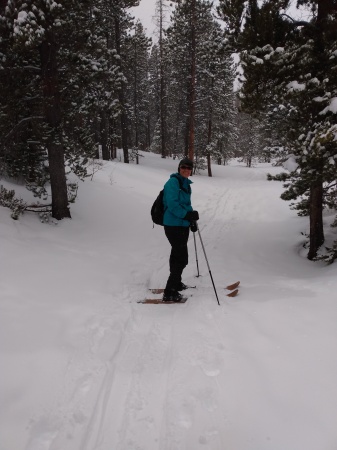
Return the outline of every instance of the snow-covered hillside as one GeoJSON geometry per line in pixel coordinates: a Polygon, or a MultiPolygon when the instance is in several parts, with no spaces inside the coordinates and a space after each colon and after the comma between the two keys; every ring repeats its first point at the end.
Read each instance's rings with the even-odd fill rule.
{"type": "Polygon", "coordinates": [[[197,278],[196,259],[192,234],[189,241],[190,262],[184,273],[183,282],[197,287],[189,292],[193,296],[183,305],[143,305],[136,302],[146,296],[150,287],[163,287],[168,275],[169,246],[161,226],[152,228],[149,210],[154,199],[169,175],[177,170],[178,161],[144,153],[139,165],[110,162],[90,180],[80,184],[78,200],[72,207],[72,220],[65,220],[56,225],[40,223],[34,213],[27,213],[17,221],[11,220],[8,209],[0,208],[1,275],[0,280],[0,341],[1,373],[0,396],[0,450],[337,450],[337,289],[336,264],[328,267],[307,261],[302,252],[303,237],[300,232],[306,230],[307,218],[298,218],[280,198],[282,184],[266,181],[266,172],[275,173],[280,170],[265,164],[249,169],[237,163],[227,166],[213,166],[214,178],[208,178],[205,173],[193,177],[192,205],[200,212],[199,225],[221,304],[217,304],[200,243],[197,239],[201,277],[197,278]],[[226,297],[224,286],[239,279],[241,283],[240,295],[233,299],[226,297]]]}

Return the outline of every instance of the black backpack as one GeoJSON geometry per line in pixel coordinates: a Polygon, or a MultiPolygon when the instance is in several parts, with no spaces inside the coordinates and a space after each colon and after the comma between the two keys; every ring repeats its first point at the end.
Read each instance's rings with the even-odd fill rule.
{"type": "MultiPolygon", "coordinates": [[[[164,214],[165,211],[163,201],[164,189],[159,192],[159,193],[151,208],[151,217],[154,224],[163,226],[163,222],[164,214]]],[[[173,177],[177,179],[179,183],[180,189],[184,189],[182,187],[182,183],[178,176],[173,175],[173,177]]]]}

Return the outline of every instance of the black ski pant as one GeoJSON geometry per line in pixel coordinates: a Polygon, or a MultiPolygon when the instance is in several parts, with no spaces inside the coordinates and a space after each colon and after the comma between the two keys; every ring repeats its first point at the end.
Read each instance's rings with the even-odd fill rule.
{"type": "Polygon", "coordinates": [[[169,262],[170,270],[170,274],[166,286],[165,290],[176,290],[180,287],[182,273],[184,269],[188,263],[188,249],[187,245],[189,234],[189,227],[169,226],[164,227],[166,236],[171,245],[171,252],[169,262]]]}

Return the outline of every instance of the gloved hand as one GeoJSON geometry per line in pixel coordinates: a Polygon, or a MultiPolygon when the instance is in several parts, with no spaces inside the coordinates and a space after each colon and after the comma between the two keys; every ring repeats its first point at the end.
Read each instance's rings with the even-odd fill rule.
{"type": "Polygon", "coordinates": [[[191,222],[190,227],[191,231],[194,233],[198,231],[197,223],[194,221],[195,222],[191,222]]]}
{"type": "Polygon", "coordinates": [[[194,211],[189,211],[184,218],[184,219],[190,221],[188,222],[193,222],[199,220],[199,216],[198,211],[192,210],[194,211]]]}

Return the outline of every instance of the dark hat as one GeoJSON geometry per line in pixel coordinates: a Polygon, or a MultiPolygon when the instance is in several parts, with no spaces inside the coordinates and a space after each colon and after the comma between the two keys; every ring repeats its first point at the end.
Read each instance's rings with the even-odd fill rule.
{"type": "Polygon", "coordinates": [[[178,171],[179,172],[180,167],[184,165],[185,166],[187,166],[191,168],[192,170],[193,168],[193,161],[191,161],[191,160],[187,158],[184,158],[179,162],[178,171]]]}

